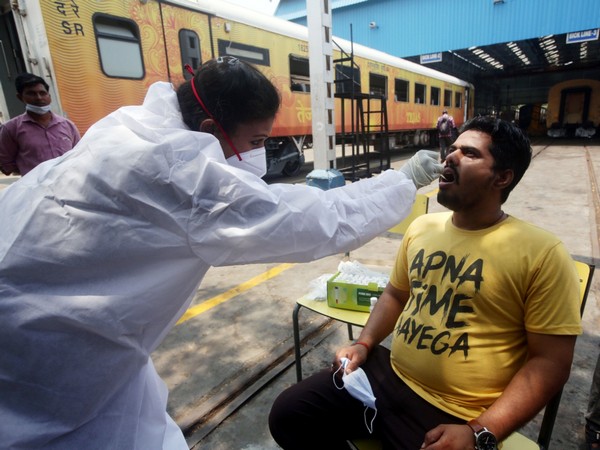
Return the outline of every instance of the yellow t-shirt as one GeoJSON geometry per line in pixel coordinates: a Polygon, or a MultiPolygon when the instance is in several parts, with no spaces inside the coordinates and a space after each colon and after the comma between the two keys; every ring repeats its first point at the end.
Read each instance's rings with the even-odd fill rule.
{"type": "Polygon", "coordinates": [[[579,305],[579,279],[571,257],[559,239],[547,231],[512,217],[484,230],[468,231],[456,228],[451,222],[451,212],[423,215],[413,222],[405,234],[390,280],[393,287],[410,292],[410,298],[394,329],[391,350],[391,363],[397,374],[419,395],[433,405],[453,415],[467,419],[477,417],[499,397],[513,376],[525,362],[527,355],[526,331],[544,334],[577,335],[582,333],[579,305]]]}

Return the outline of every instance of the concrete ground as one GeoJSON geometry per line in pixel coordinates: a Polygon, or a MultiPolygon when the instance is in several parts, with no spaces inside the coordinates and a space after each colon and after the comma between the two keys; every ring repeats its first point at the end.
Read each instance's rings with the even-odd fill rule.
{"type": "MultiPolygon", "coordinates": [[[[292,311],[296,300],[309,290],[311,282],[324,274],[333,273],[346,255],[341,254],[304,264],[267,264],[213,268],[207,274],[190,309],[191,317],[174,327],[153,355],[155,366],[169,387],[169,412],[185,432],[190,448],[212,450],[270,450],[279,448],[271,439],[267,425],[267,417],[273,400],[282,390],[296,382],[292,334],[292,311]]],[[[505,205],[506,212],[552,231],[563,240],[574,257],[587,262],[599,263],[600,198],[598,194],[597,175],[600,171],[600,142],[596,140],[535,141],[532,165],[505,205]]],[[[580,450],[583,433],[583,418],[600,340],[599,273],[594,280],[584,316],[584,334],[578,339],[572,373],[565,389],[553,435],[552,450],[580,450]]],[[[300,314],[301,334],[304,340],[303,371],[305,375],[330,365],[335,349],[349,341],[346,326],[303,309],[300,314]]],[[[386,233],[349,254],[349,259],[390,269],[402,236],[386,233]]],[[[432,194],[429,211],[433,212],[444,209],[435,201],[436,183],[420,191],[432,194]]],[[[537,436],[539,417],[522,432],[531,437],[537,436]]],[[[0,190],[19,178],[0,176],[0,190]]],[[[398,168],[406,158],[400,158],[391,165],[398,168]]]]}

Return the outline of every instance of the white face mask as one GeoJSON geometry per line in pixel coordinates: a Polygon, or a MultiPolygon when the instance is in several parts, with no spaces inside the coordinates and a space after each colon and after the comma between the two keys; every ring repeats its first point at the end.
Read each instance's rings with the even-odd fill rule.
{"type": "Polygon", "coordinates": [[[237,154],[227,158],[227,162],[232,166],[245,170],[259,177],[263,177],[267,173],[266,156],[266,152],[265,147],[260,147],[240,154],[242,161],[239,160],[237,154]]]}
{"type": "Polygon", "coordinates": [[[362,368],[359,368],[348,374],[344,371],[348,362],[347,358],[342,358],[341,364],[337,371],[333,374],[333,381],[336,388],[341,389],[345,388],[351,396],[362,402],[365,407],[364,415],[366,428],[371,434],[373,431],[373,422],[377,414],[376,399],[374,395],[369,381],[366,374],[362,368]],[[339,370],[343,370],[342,375],[343,387],[338,386],[335,378],[336,374],[339,370]],[[373,409],[375,413],[369,424],[367,417],[367,412],[369,408],[373,409]]]}
{"type": "Polygon", "coordinates": [[[41,115],[45,114],[51,111],[51,106],[50,104],[46,106],[39,106],[28,104],[26,104],[26,110],[33,113],[41,115]]]}

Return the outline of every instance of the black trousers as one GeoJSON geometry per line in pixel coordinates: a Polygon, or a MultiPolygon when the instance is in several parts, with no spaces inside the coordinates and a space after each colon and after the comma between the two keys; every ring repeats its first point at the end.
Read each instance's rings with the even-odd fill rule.
{"type": "Polygon", "coordinates": [[[452,146],[453,141],[454,141],[452,136],[442,137],[440,135],[439,139],[440,147],[440,151],[441,161],[443,162],[448,154],[448,151],[451,144],[452,146]]]}
{"type": "MultiPolygon", "coordinates": [[[[465,420],[458,418],[436,408],[417,395],[396,375],[391,366],[389,350],[379,345],[371,353],[363,366],[376,398],[377,414],[373,423],[373,435],[368,432],[365,422],[371,423],[374,413],[373,409],[368,409],[365,417],[365,408],[361,402],[355,399],[344,389],[340,390],[335,387],[332,377],[333,373],[331,369],[324,370],[283,391],[275,401],[270,412],[269,425],[272,436],[281,447],[286,450],[329,449],[349,449],[346,440],[369,437],[378,438],[382,443],[384,449],[405,450],[418,450],[423,442],[425,433],[439,424],[446,423],[464,424],[465,420]]],[[[337,385],[342,385],[341,379],[337,385]]]]}

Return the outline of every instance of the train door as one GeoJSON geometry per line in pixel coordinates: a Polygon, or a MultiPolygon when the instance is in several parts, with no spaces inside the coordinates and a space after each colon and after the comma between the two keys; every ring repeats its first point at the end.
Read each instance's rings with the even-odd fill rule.
{"type": "Polygon", "coordinates": [[[0,123],[4,122],[11,118],[24,112],[23,104],[16,98],[15,79],[18,74],[25,71],[25,63],[19,42],[14,18],[8,0],[2,0],[0,3],[0,68],[0,123]]]}
{"type": "Polygon", "coordinates": [[[561,93],[559,116],[559,123],[566,125],[578,125],[585,123],[588,119],[591,92],[591,88],[587,87],[579,87],[575,88],[563,89],[561,93]]]}
{"type": "Polygon", "coordinates": [[[208,13],[198,10],[194,10],[159,1],[162,20],[161,28],[165,36],[166,53],[167,61],[168,80],[177,86],[193,76],[184,68],[187,63],[194,71],[204,62],[214,57],[212,42],[210,18],[208,13]]]}

